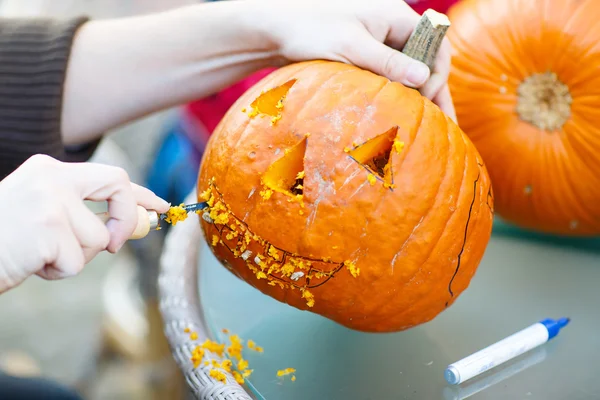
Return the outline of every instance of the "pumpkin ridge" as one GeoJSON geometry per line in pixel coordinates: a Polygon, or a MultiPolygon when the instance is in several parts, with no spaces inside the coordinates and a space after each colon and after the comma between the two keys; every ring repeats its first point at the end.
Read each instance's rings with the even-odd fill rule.
{"type": "MultiPolygon", "coordinates": [[[[451,59],[455,67],[462,67],[463,63],[471,70],[477,69],[478,76],[472,72],[462,71],[455,71],[454,75],[458,77],[461,73],[468,76],[468,79],[463,76],[459,77],[463,80],[481,79],[493,83],[495,78],[491,71],[483,66],[484,62],[483,62],[473,55],[476,54],[480,57],[484,56],[486,63],[495,63],[497,58],[477,50],[470,45],[466,38],[456,34],[452,39],[453,48],[462,50],[461,57],[464,53],[463,59],[451,59]]],[[[510,71],[506,71],[505,73],[507,76],[510,71]]]]}
{"type": "MultiPolygon", "coordinates": [[[[244,136],[250,125],[251,120],[248,120],[245,124],[243,128],[241,130],[237,139],[235,143],[235,147],[236,149],[244,136]]],[[[229,176],[228,171],[229,173],[229,169],[233,166],[232,163],[228,163],[225,167],[223,177],[224,175],[224,186],[228,185],[227,184],[227,176],[229,176]]]]}
{"type": "MultiPolygon", "coordinates": [[[[444,174],[436,190],[436,195],[432,200],[431,204],[422,216],[408,236],[399,247],[400,248],[390,263],[405,249],[407,244],[410,240],[423,221],[427,219],[432,210],[434,210],[436,204],[439,199],[439,190],[443,185],[448,177],[448,168],[444,168],[444,174]]],[[[449,220],[445,224],[444,229],[439,229],[440,233],[436,240],[433,240],[426,256],[413,273],[411,278],[402,284],[402,288],[409,286],[416,278],[430,258],[439,242],[443,236],[444,232],[449,220]]],[[[448,149],[450,146],[450,129],[447,117],[444,113],[435,106],[430,108],[433,114],[441,114],[446,125],[446,136],[448,149]]],[[[422,127],[422,123],[426,112],[425,111],[427,100],[421,96],[423,106],[417,129],[415,131],[415,137],[412,143],[414,144],[419,136],[418,134],[422,127]]],[[[395,318],[403,315],[419,303],[422,298],[399,313],[395,312],[395,318]]],[[[371,284],[374,284],[380,280],[389,277],[383,274],[376,279],[371,279],[371,284]]],[[[448,155],[449,151],[446,148],[446,160],[443,164],[448,165],[452,160],[448,155]]],[[[381,315],[387,315],[386,310],[381,315]]],[[[389,296],[397,295],[395,292],[389,296]]],[[[462,174],[464,180],[465,173],[462,174]]],[[[377,312],[372,312],[372,314],[377,314],[377,312]]],[[[462,181],[459,187],[462,187],[462,181]]],[[[457,203],[459,198],[457,197],[457,203]]],[[[466,157],[466,149],[465,154],[466,157]]]]}
{"type": "MultiPolygon", "coordinates": [[[[418,133],[421,128],[425,112],[425,98],[421,97],[421,103],[422,105],[420,114],[415,125],[416,128],[413,128],[414,134],[415,135],[411,135],[411,145],[416,141],[418,133]]],[[[402,243],[399,250],[396,255],[397,255],[403,250],[415,231],[419,227],[416,225],[413,230],[402,243]]],[[[401,160],[400,164],[396,169],[401,170],[401,166],[408,155],[409,148],[407,148],[411,146],[405,145],[403,150],[404,156],[401,160]]],[[[380,276],[379,278],[372,281],[374,283],[384,276],[380,276]]],[[[430,207],[428,211],[429,212],[432,207],[430,207]]],[[[433,202],[435,204],[435,198],[433,202]]]]}
{"type": "MultiPolygon", "coordinates": [[[[402,157],[400,160],[400,164],[395,168],[397,172],[401,171],[404,162],[408,156],[410,151],[411,145],[416,141],[418,133],[422,125],[425,112],[425,98],[421,97],[421,105],[420,113],[416,120],[416,123],[413,127],[409,132],[410,141],[407,141],[404,145],[401,153],[402,157]]],[[[398,135],[398,131],[403,128],[397,124],[397,128],[396,138],[398,135]]],[[[390,157],[391,160],[391,154],[390,157]]]]}
{"type": "MultiPolygon", "coordinates": [[[[463,172],[454,207],[456,209],[463,191],[464,185],[463,185],[469,168],[468,151],[469,144],[464,136],[460,136],[465,152],[463,160],[463,172]]],[[[453,281],[458,273],[460,266],[462,253],[466,244],[468,226],[472,210],[472,207],[476,197],[476,192],[474,189],[474,195],[471,204],[465,229],[465,235],[462,247],[458,255],[457,266],[448,286],[448,291],[453,298],[454,296],[451,287],[453,281]]],[[[450,214],[448,219],[445,224],[445,230],[454,214],[454,212],[450,214]]],[[[449,133],[450,129],[448,118],[445,118],[449,133]]],[[[475,186],[481,174],[481,170],[479,170],[478,176],[474,184],[475,186]]],[[[484,164],[475,159],[476,163],[481,166],[484,164]]]]}
{"type": "MultiPolygon", "coordinates": [[[[579,174],[573,174],[568,171],[574,169],[565,164],[565,158],[561,155],[555,162],[555,169],[559,175],[558,179],[567,186],[569,190],[562,191],[560,194],[568,198],[570,203],[575,205],[575,207],[570,207],[576,209],[577,219],[572,219],[570,225],[572,226],[582,219],[588,219],[588,208],[585,203],[585,200],[574,194],[578,192],[577,187],[573,185],[571,178],[573,176],[582,176],[579,174]]],[[[568,207],[559,207],[564,219],[569,219],[568,207]]],[[[592,217],[591,221],[586,221],[586,223],[594,222],[592,217]]],[[[562,202],[558,201],[559,205],[562,202]]]]}
{"type": "MultiPolygon", "coordinates": [[[[413,145],[417,138],[418,133],[421,128],[423,121],[425,113],[425,105],[426,101],[424,97],[420,97],[422,106],[421,111],[414,128],[413,129],[414,135],[410,135],[410,144],[413,145]]],[[[411,146],[410,147],[407,142],[403,150],[403,157],[397,169],[400,170],[403,163],[406,159],[411,146]]],[[[396,253],[399,254],[406,246],[406,245],[414,233],[418,226],[415,227],[402,243],[400,250],[396,253]]],[[[380,275],[380,277],[372,281],[374,283],[384,277],[380,275]]],[[[428,211],[429,212],[432,207],[430,207],[428,211]]],[[[435,198],[433,202],[435,204],[435,198]]]]}
{"type": "MultiPolygon", "coordinates": [[[[580,169],[584,159],[592,171],[600,169],[600,160],[594,159],[595,153],[594,149],[600,149],[600,128],[587,121],[581,121],[576,125],[571,122],[565,126],[563,138],[563,145],[578,155],[574,163],[577,162],[578,169],[580,169]],[[588,131],[593,131],[596,135],[586,138],[581,132],[581,125],[585,125],[588,131]],[[598,141],[594,142],[593,139],[597,137],[598,141]]],[[[579,119],[584,119],[574,112],[573,116],[579,119]]],[[[596,174],[590,174],[591,177],[596,177],[596,174]]],[[[591,111],[596,113],[596,110],[591,111]]]]}
{"type": "MultiPolygon", "coordinates": [[[[422,269],[424,265],[428,262],[436,247],[443,235],[449,221],[448,218],[444,227],[439,229],[439,236],[431,242],[431,246],[424,259],[411,279],[405,285],[410,283],[422,269]]],[[[426,220],[430,213],[434,209],[439,197],[439,192],[448,177],[448,168],[444,168],[444,172],[442,177],[436,190],[436,194],[429,208],[426,210],[417,226],[418,227],[422,221],[426,220]]],[[[446,136],[448,140],[447,145],[449,149],[450,146],[450,139],[449,135],[450,131],[448,126],[446,126],[446,136]]],[[[446,149],[446,158],[444,163],[446,166],[452,161],[448,154],[448,149],[446,149]]],[[[464,179],[465,173],[463,172],[460,187],[462,187],[462,183],[464,179]]],[[[463,162],[466,167],[466,163],[464,160],[463,162]]],[[[463,171],[466,171],[465,167],[463,171]]]]}
{"type": "MultiPolygon", "coordinates": [[[[528,47],[522,45],[521,37],[526,34],[522,29],[535,29],[530,26],[535,24],[539,36],[535,39],[543,43],[545,34],[546,35],[544,21],[538,21],[530,17],[526,22],[516,18],[506,25],[506,29],[503,32],[507,38],[507,42],[511,45],[510,50],[512,57],[503,57],[506,61],[512,63],[513,67],[513,76],[517,76],[520,82],[532,73],[539,71],[535,58],[530,61],[528,56],[530,55],[528,47]]],[[[523,15],[527,11],[523,11],[521,0],[505,0],[505,4],[507,8],[507,14],[519,16],[523,15]]],[[[545,14],[544,3],[539,8],[542,14],[545,14]]],[[[505,44],[495,43],[502,48],[508,48],[505,44]]],[[[488,24],[488,32],[491,27],[488,24]]]]}
{"type": "MultiPolygon", "coordinates": [[[[351,158],[370,174],[369,169],[364,165],[353,157],[350,153],[355,150],[359,147],[376,138],[389,132],[389,130],[379,134],[365,140],[361,144],[357,146],[346,154],[351,158]]],[[[384,90],[391,82],[390,80],[383,78],[383,85],[379,89],[369,101],[369,105],[365,109],[368,107],[373,106],[375,102],[384,90]]],[[[351,136],[356,136],[356,134],[359,129],[364,122],[367,113],[363,111],[361,118],[356,122],[354,130],[351,136]]],[[[388,162],[391,162],[391,151],[388,157],[388,162]]],[[[398,133],[398,126],[396,126],[396,132],[395,136],[397,137],[398,133]]],[[[393,184],[393,175],[391,178],[391,184],[393,184]]]]}
{"type": "MultiPolygon", "coordinates": [[[[448,285],[448,290],[451,296],[454,297],[454,294],[452,290],[452,284],[458,273],[460,269],[461,259],[466,245],[468,234],[468,230],[472,215],[473,207],[477,194],[477,184],[481,177],[481,171],[479,171],[477,177],[474,181],[473,186],[473,196],[470,204],[469,211],[465,227],[463,242],[461,249],[457,257],[457,264],[454,272],[450,281],[448,285]]],[[[477,164],[481,166],[484,164],[477,164]]]]}
{"type": "MultiPolygon", "coordinates": [[[[420,114],[417,120],[418,121],[413,130],[414,134],[409,136],[410,142],[406,143],[403,152],[404,155],[400,162],[400,163],[397,167],[398,170],[401,170],[402,165],[408,156],[413,143],[416,141],[418,133],[422,125],[425,112],[425,99],[421,97],[421,103],[422,105],[420,114]]],[[[402,243],[400,251],[404,248],[414,232],[411,232],[402,243]]]]}
{"type": "MultiPolygon", "coordinates": [[[[473,184],[474,192],[471,203],[465,226],[464,240],[461,249],[457,258],[457,265],[448,285],[448,293],[450,294],[451,300],[454,299],[454,295],[451,290],[451,286],[460,269],[461,259],[464,248],[468,239],[468,226],[469,226],[472,213],[472,208],[477,195],[477,184],[481,174],[481,170],[479,170],[478,175],[473,184]]],[[[463,140],[465,147],[465,161],[459,193],[457,197],[457,204],[461,196],[462,192],[464,179],[467,174],[469,166],[467,160],[468,154],[467,143],[463,140]]],[[[428,299],[426,296],[419,299],[408,308],[404,310],[400,315],[401,316],[413,310],[428,299]]],[[[435,243],[427,258],[417,272],[422,269],[422,266],[428,261],[439,242],[439,240],[435,242],[435,243]]],[[[446,223],[444,229],[446,229],[454,213],[452,213],[446,223]]],[[[446,301],[445,307],[449,307],[449,301],[446,301]]],[[[478,160],[477,160],[477,165],[482,166],[478,160]]]]}
{"type": "MultiPolygon", "coordinates": [[[[432,244],[425,258],[416,270],[412,278],[402,286],[407,286],[412,282],[427,263],[428,262],[443,236],[455,212],[450,213],[444,225],[444,227],[439,229],[440,233],[436,240],[431,242],[432,244]]],[[[463,136],[462,141],[465,152],[463,159],[463,170],[459,187],[459,191],[455,197],[456,198],[454,207],[455,209],[458,204],[462,194],[463,184],[468,171],[468,148],[463,136]]],[[[421,304],[428,299],[423,297],[419,299],[408,308],[402,311],[399,316],[400,316],[410,311],[421,304]]],[[[451,140],[450,136],[451,132],[447,116],[444,114],[446,126],[446,134],[448,141],[448,146],[450,146],[451,140]]],[[[427,211],[421,222],[426,219],[432,209],[434,209],[438,197],[437,194],[431,206],[427,211]]],[[[446,167],[444,170],[444,176],[440,183],[437,193],[440,189],[448,176],[446,167]]],[[[419,222],[411,233],[411,237],[419,226],[419,222]]],[[[446,164],[452,161],[451,157],[446,157],[446,164]]],[[[402,248],[406,247],[404,243],[402,248]]],[[[409,237],[405,243],[411,238],[409,237]]]]}
{"type": "MultiPolygon", "coordinates": [[[[308,107],[316,96],[317,93],[323,89],[333,78],[348,72],[354,72],[355,70],[350,67],[339,71],[337,71],[331,75],[320,84],[317,88],[313,89],[313,95],[309,101],[304,102],[301,108],[296,112],[296,116],[297,120],[302,120],[302,114],[308,107]]],[[[291,126],[291,131],[294,131],[294,125],[291,126]]]]}
{"type": "MultiPolygon", "coordinates": [[[[595,187],[600,197],[600,179],[586,168],[582,160],[587,158],[581,157],[575,162],[571,162],[571,165],[567,165],[565,157],[560,157],[560,165],[562,168],[562,180],[570,189],[562,192],[563,195],[568,196],[571,202],[574,203],[578,211],[577,222],[584,222],[589,225],[593,225],[594,221],[593,212],[590,208],[591,203],[575,194],[581,191],[580,186],[575,185],[573,181],[573,177],[577,177],[589,184],[585,186],[595,187]]],[[[582,154],[571,146],[570,142],[566,141],[565,146],[569,146],[573,153],[582,154]]],[[[595,147],[600,148],[600,146],[595,147]]]]}
{"type": "MultiPolygon", "coordinates": [[[[486,32],[479,31],[478,34],[485,34],[489,39],[492,44],[496,47],[501,48],[505,48],[504,43],[501,42],[494,33],[494,29],[488,24],[481,14],[481,9],[477,6],[473,11],[472,15],[478,20],[482,27],[486,28],[486,32]]],[[[507,71],[507,75],[511,75],[522,76],[521,72],[518,67],[513,64],[509,58],[505,57],[494,57],[490,60],[489,54],[485,54],[489,64],[494,64],[494,62],[501,64],[503,69],[507,71]]],[[[475,49],[469,49],[474,52],[470,54],[479,54],[475,49]]],[[[483,66],[483,63],[479,64],[479,65],[483,66]]],[[[511,0],[504,0],[509,1],[511,0]]]]}
{"type": "MultiPolygon", "coordinates": [[[[477,227],[481,228],[481,224],[477,224],[481,217],[482,207],[486,207],[490,213],[490,217],[491,221],[489,229],[486,234],[491,236],[491,229],[493,225],[494,213],[493,207],[489,203],[491,197],[493,206],[492,184],[489,182],[487,193],[481,181],[483,177],[485,180],[485,164],[477,158],[478,173],[479,193],[480,197],[486,196],[485,206],[480,200],[479,207],[475,215],[477,219],[473,220],[472,214],[473,210],[470,210],[469,216],[471,226],[475,222],[475,227],[469,231],[467,226],[465,229],[465,240],[469,241],[472,236],[477,234],[477,227]]],[[[470,271],[472,272],[471,276],[467,282],[467,288],[472,278],[476,271],[470,271]]],[[[477,193],[475,191],[473,199],[476,199],[477,193]]],[[[484,255],[480,254],[478,263],[484,255]]],[[[466,288],[466,287],[460,291],[463,292],[466,288]]],[[[463,243],[463,251],[465,245],[463,243]]],[[[454,278],[456,278],[457,274],[454,278]]]]}
{"type": "MultiPolygon", "coordinates": [[[[301,233],[301,238],[306,238],[308,233],[311,228],[310,220],[315,218],[320,201],[316,202],[307,201],[306,204],[310,204],[313,208],[307,217],[305,225],[301,233]]],[[[332,79],[343,72],[351,71],[362,72],[366,72],[358,68],[349,66],[349,68],[339,73],[334,74],[327,79],[317,90],[315,90],[313,98],[315,98],[317,93],[332,79]]],[[[389,80],[382,79],[384,83],[375,94],[369,103],[372,104],[377,98],[383,90],[390,82],[389,80]]],[[[351,135],[356,135],[357,129],[364,120],[367,112],[363,112],[361,117],[355,125],[355,128],[351,135]]],[[[307,242],[301,242],[298,247],[298,252],[306,252],[310,246],[305,243],[307,242]]],[[[307,146],[305,157],[310,157],[309,148],[308,144],[307,146]]],[[[307,105],[306,103],[296,115],[300,115],[300,113],[307,105]]]]}

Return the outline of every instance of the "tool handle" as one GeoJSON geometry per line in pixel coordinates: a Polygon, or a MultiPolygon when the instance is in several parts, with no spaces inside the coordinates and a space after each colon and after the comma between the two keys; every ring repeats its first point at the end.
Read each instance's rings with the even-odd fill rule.
{"type": "MultiPolygon", "coordinates": [[[[153,226],[156,228],[158,217],[157,213],[154,211],[148,211],[143,207],[138,205],[137,208],[138,220],[137,225],[133,233],[129,239],[132,240],[141,239],[147,236],[153,226]]],[[[108,212],[95,214],[105,223],[111,218],[108,212]]]]}

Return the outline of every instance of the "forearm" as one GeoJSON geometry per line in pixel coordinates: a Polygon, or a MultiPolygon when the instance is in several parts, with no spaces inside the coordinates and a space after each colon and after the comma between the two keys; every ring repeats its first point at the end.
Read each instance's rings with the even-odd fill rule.
{"type": "Polygon", "coordinates": [[[82,28],[75,39],[68,70],[63,103],[62,127],[64,142],[70,144],[82,143],[97,138],[102,132],[150,113],[202,97],[218,90],[263,67],[278,64],[276,44],[258,29],[259,21],[253,21],[251,6],[244,1],[229,1],[218,3],[196,5],[160,14],[123,19],[91,22],[82,28]]]}

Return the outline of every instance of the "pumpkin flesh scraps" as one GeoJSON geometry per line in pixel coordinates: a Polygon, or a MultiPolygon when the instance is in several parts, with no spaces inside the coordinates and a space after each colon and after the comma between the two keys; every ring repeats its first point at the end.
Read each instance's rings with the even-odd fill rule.
{"type": "Polygon", "coordinates": [[[187,211],[183,208],[184,204],[180,204],[179,206],[173,206],[168,209],[167,214],[165,221],[175,226],[177,223],[186,219],[188,215],[187,211]]]}
{"type": "MultiPolygon", "coordinates": [[[[209,376],[223,384],[227,384],[227,373],[234,377],[237,383],[241,385],[245,383],[245,379],[249,378],[253,372],[249,367],[249,362],[243,358],[243,352],[244,348],[243,341],[238,335],[230,334],[226,328],[221,331],[229,337],[230,345],[228,346],[224,343],[220,343],[207,339],[201,344],[195,345],[191,353],[190,361],[192,361],[194,368],[198,368],[202,365],[206,367],[210,367],[209,376]],[[209,353],[224,359],[220,361],[215,359],[211,359],[209,353]]],[[[264,352],[263,348],[259,346],[252,340],[247,340],[246,348],[260,354],[264,352]]],[[[190,340],[195,341],[199,340],[197,332],[192,332],[190,328],[185,328],[183,332],[189,335],[190,340]]],[[[277,371],[277,377],[294,373],[296,370],[292,368],[277,371]]],[[[291,380],[296,381],[295,375],[293,375],[291,380]]]]}
{"type": "Polygon", "coordinates": [[[377,179],[382,180],[386,188],[394,188],[394,178],[390,160],[392,151],[399,153],[403,150],[404,143],[397,140],[398,127],[396,126],[381,134],[347,151],[351,158],[368,170],[372,174],[367,177],[372,186],[374,185],[377,179]]]}
{"type": "MultiPolygon", "coordinates": [[[[296,198],[301,198],[303,194],[304,172],[304,161],[307,145],[307,137],[300,142],[290,148],[285,150],[284,155],[274,162],[267,170],[262,178],[263,183],[269,190],[278,192],[296,198]]],[[[260,195],[265,198],[264,192],[260,195]]]]}
{"type": "MultiPolygon", "coordinates": [[[[360,274],[360,269],[353,260],[347,260],[340,262],[335,262],[328,259],[316,259],[303,256],[278,248],[251,231],[247,225],[233,214],[230,208],[223,200],[223,195],[218,191],[212,178],[209,182],[209,188],[200,194],[200,198],[207,202],[210,210],[205,210],[202,219],[214,227],[217,234],[213,234],[209,240],[213,249],[224,248],[236,258],[242,260],[257,280],[264,280],[271,286],[277,286],[283,290],[298,290],[307,307],[312,308],[315,304],[315,296],[311,290],[321,286],[331,279],[343,269],[347,270],[353,278],[358,278],[360,274]]],[[[304,171],[294,175],[290,175],[290,179],[304,179],[304,171]]]]}
{"type": "Polygon", "coordinates": [[[296,80],[292,79],[284,84],[264,92],[250,104],[251,109],[248,114],[250,117],[254,117],[258,115],[263,116],[271,116],[271,125],[273,125],[282,118],[283,103],[287,94],[291,87],[295,84],[296,80]]]}

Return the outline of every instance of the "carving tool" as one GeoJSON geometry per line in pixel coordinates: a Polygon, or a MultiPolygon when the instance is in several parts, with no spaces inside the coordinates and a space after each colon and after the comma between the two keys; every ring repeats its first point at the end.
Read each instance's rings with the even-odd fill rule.
{"type": "MultiPolygon", "coordinates": [[[[169,217],[169,213],[159,213],[153,210],[147,210],[143,207],[138,205],[137,209],[138,215],[138,223],[133,233],[130,238],[130,240],[140,239],[146,237],[151,230],[160,230],[161,226],[161,221],[166,221],[169,217]]],[[[182,206],[183,210],[187,213],[199,211],[208,208],[207,202],[203,202],[199,203],[194,203],[182,206]]],[[[111,218],[108,212],[95,214],[105,223],[111,218]]]]}

